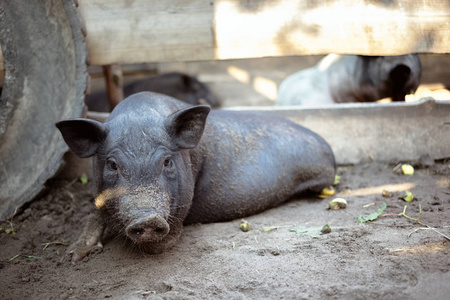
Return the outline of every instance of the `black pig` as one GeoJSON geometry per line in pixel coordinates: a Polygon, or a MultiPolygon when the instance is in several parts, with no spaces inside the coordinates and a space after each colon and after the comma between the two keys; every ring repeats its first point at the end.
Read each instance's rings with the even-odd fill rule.
{"type": "Polygon", "coordinates": [[[373,102],[384,98],[391,97],[393,101],[405,101],[405,95],[414,93],[419,85],[421,73],[421,64],[418,55],[414,54],[398,56],[372,56],[350,55],[339,55],[331,54],[322,59],[316,66],[296,73],[288,77],[281,83],[276,103],[278,105],[289,105],[318,106],[336,103],[355,102],[373,102]]]}
{"type": "MultiPolygon", "coordinates": [[[[204,104],[216,108],[221,106],[221,102],[209,89],[206,85],[194,77],[178,72],[171,72],[150,77],[126,84],[123,89],[125,98],[126,97],[139,92],[149,91],[167,95],[175,98],[192,105],[204,104]]],[[[110,110],[106,91],[100,91],[89,95],[85,98],[85,102],[90,111],[105,112],[109,112],[110,110]]]]}
{"type": "Polygon", "coordinates": [[[219,99],[214,95],[211,92],[207,86],[194,77],[181,73],[173,72],[159,75],[145,79],[129,84],[124,87],[124,96],[126,97],[139,92],[149,91],[167,95],[192,105],[196,105],[200,104],[204,105],[208,105],[214,108],[220,107],[221,103],[219,99]]]}
{"type": "Polygon", "coordinates": [[[154,93],[144,92],[128,97],[116,107],[105,123],[84,119],[74,119],[61,121],[56,124],[72,151],[80,157],[94,156],[95,213],[91,215],[80,238],[71,248],[73,261],[81,260],[95,245],[101,246],[100,239],[105,226],[124,235],[142,250],[149,253],[160,253],[174,245],[180,236],[183,224],[225,221],[257,213],[281,203],[305,191],[318,192],[333,183],[335,174],[335,160],[330,146],[318,135],[282,117],[266,113],[212,110],[207,106],[191,106],[170,97],[154,93]]]}

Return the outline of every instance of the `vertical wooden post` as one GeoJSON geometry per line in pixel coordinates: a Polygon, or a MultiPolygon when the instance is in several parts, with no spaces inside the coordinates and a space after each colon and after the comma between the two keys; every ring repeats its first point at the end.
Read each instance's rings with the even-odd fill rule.
{"type": "Polygon", "coordinates": [[[124,99],[123,86],[123,76],[121,68],[119,64],[111,64],[103,66],[103,70],[106,82],[107,91],[110,108],[111,112],[114,108],[114,107],[124,99]]]}

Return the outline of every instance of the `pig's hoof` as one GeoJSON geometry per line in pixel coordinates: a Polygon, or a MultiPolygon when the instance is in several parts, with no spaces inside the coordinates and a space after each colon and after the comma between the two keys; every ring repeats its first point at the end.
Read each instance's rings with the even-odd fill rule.
{"type": "Polygon", "coordinates": [[[96,244],[92,246],[93,245],[86,245],[85,243],[81,242],[77,242],[70,246],[70,247],[67,252],[67,254],[72,256],[71,260],[73,264],[79,261],[80,261],[90,253],[97,252],[101,252],[103,248],[103,246],[100,241],[96,244]]]}

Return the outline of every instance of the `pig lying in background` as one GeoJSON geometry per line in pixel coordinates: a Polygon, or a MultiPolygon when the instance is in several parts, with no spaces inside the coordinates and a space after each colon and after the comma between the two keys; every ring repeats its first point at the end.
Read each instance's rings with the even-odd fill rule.
{"type": "MultiPolygon", "coordinates": [[[[205,104],[209,105],[214,108],[220,107],[221,103],[219,99],[212,94],[206,85],[199,81],[194,77],[181,73],[174,72],[154,76],[134,82],[128,84],[124,86],[124,97],[127,97],[138,92],[149,91],[167,95],[175,98],[192,105],[205,104]]],[[[109,112],[110,110],[106,91],[100,91],[89,95],[86,97],[85,102],[90,111],[105,112],[109,112]]]]}
{"type": "Polygon", "coordinates": [[[330,146],[318,135],[282,117],[266,113],[212,110],[207,106],[190,106],[173,98],[155,93],[144,92],[130,96],[116,107],[105,123],[84,119],[63,120],[56,124],[71,150],[80,157],[93,157],[96,212],[90,217],[80,238],[71,248],[73,261],[81,260],[94,246],[101,246],[100,239],[106,226],[120,234],[124,235],[146,253],[160,253],[174,245],[180,236],[184,224],[226,221],[254,214],[275,206],[305,191],[318,192],[333,183],[335,174],[335,160],[330,146]]]}
{"type": "Polygon", "coordinates": [[[421,64],[418,55],[413,54],[400,56],[376,56],[342,55],[330,54],[322,59],[316,66],[296,73],[286,78],[280,85],[276,105],[289,105],[318,106],[336,103],[355,102],[373,102],[384,98],[391,97],[393,101],[405,101],[405,95],[414,93],[419,85],[421,73],[421,64]]]}

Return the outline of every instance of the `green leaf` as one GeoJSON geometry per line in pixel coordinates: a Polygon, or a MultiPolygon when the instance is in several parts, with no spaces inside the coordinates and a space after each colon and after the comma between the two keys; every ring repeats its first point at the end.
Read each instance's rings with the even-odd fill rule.
{"type": "Polygon", "coordinates": [[[297,234],[297,235],[302,236],[309,236],[313,238],[319,238],[322,233],[321,231],[323,227],[313,227],[301,226],[297,226],[289,229],[289,231],[298,233],[297,234]]]}
{"type": "Polygon", "coordinates": [[[335,177],[335,179],[333,185],[338,185],[340,182],[340,176],[336,174],[335,177]]]}
{"type": "Polygon", "coordinates": [[[327,234],[332,232],[332,231],[329,225],[327,224],[323,226],[321,230],[322,235],[323,234],[327,234]]]}
{"type": "Polygon", "coordinates": [[[402,198],[404,201],[409,202],[413,201],[414,197],[414,195],[409,191],[405,191],[405,193],[403,197],[402,198]]]}
{"type": "Polygon", "coordinates": [[[88,178],[86,174],[84,173],[80,176],[80,180],[82,184],[87,184],[88,180],[88,178]]]}
{"type": "Polygon", "coordinates": [[[9,259],[9,261],[11,261],[19,257],[34,258],[41,259],[41,257],[29,255],[19,254],[16,255],[9,259]]]}
{"type": "Polygon", "coordinates": [[[11,261],[21,256],[21,254],[18,254],[9,259],[9,261],[11,261]]]}
{"type": "Polygon", "coordinates": [[[4,229],[5,233],[10,234],[14,234],[16,233],[12,230],[14,229],[5,229],[5,231],[4,229]]]}
{"type": "Polygon", "coordinates": [[[367,215],[362,215],[358,216],[358,221],[362,223],[375,220],[383,213],[386,208],[386,203],[383,203],[381,207],[375,212],[367,215]]]}

